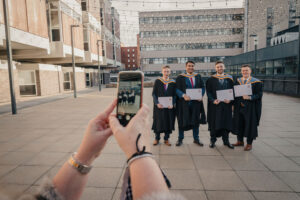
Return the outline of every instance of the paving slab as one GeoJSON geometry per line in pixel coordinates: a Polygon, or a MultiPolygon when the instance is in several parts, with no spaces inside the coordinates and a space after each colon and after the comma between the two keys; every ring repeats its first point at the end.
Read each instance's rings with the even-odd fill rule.
{"type": "Polygon", "coordinates": [[[232,170],[232,168],[230,166],[222,156],[193,156],[193,159],[198,170],[232,170]]]}
{"type": "Polygon", "coordinates": [[[189,170],[183,169],[185,170],[175,169],[165,169],[164,171],[167,176],[168,176],[170,181],[171,181],[172,187],[172,189],[184,189],[199,190],[203,190],[203,187],[198,174],[196,170],[189,170]]]}
{"type": "Polygon", "coordinates": [[[276,173],[279,177],[282,180],[287,184],[296,192],[300,192],[300,172],[276,172],[276,173]]]}
{"type": "Polygon", "coordinates": [[[207,195],[206,197],[205,191],[197,190],[172,190],[172,191],[181,195],[185,197],[186,199],[191,200],[207,200],[207,195]]]}
{"type": "MultiPolygon", "coordinates": [[[[300,125],[299,121],[300,111],[300,99],[265,93],[263,100],[263,113],[259,130],[259,137],[253,142],[253,151],[245,152],[242,147],[230,149],[223,145],[222,140],[218,139],[216,148],[212,149],[208,147],[210,139],[207,125],[200,125],[200,139],[204,144],[204,148],[193,144],[192,131],[186,131],[182,147],[175,146],[178,136],[178,128],[176,123],[175,129],[170,137],[171,147],[161,144],[152,148],[155,158],[170,180],[172,185],[172,190],[182,194],[188,199],[207,200],[230,199],[261,200],[275,199],[297,200],[300,196],[299,186],[300,148],[300,125]]],[[[116,89],[105,89],[100,93],[92,89],[89,93],[80,93],[77,99],[72,99],[71,95],[54,101],[46,98],[39,103],[26,102],[26,106],[19,110],[18,115],[13,116],[9,113],[0,114],[0,183],[0,187],[9,190],[33,192],[38,189],[45,177],[52,178],[67,160],[72,152],[76,151],[84,134],[88,121],[94,117],[106,107],[116,96],[116,89]]],[[[86,190],[84,192],[82,199],[96,199],[100,196],[104,199],[119,199],[123,180],[122,179],[126,164],[126,157],[112,136],[108,141],[104,150],[94,163],[94,167],[90,174],[86,190]]],[[[146,88],[144,95],[145,102],[151,109],[153,106],[151,88],[146,88]]],[[[236,142],[236,136],[230,134],[231,143],[236,142]]],[[[154,139],[154,134],[152,133],[151,143],[154,139]]],[[[207,100],[204,98],[205,105],[207,100]]]]}
{"type": "Polygon", "coordinates": [[[206,192],[209,200],[243,200],[256,200],[250,192],[245,192],[227,191],[208,191],[206,192]]]}
{"type": "Polygon", "coordinates": [[[234,171],[229,171],[221,170],[223,171],[207,170],[199,170],[199,173],[204,186],[205,190],[212,190],[216,191],[220,190],[223,191],[229,190],[227,191],[247,191],[247,189],[240,178],[238,176],[234,171]]]}
{"type": "Polygon", "coordinates": [[[280,192],[253,192],[253,194],[257,200],[281,200],[285,199],[292,200],[300,200],[300,198],[296,193],[280,192]]]}
{"type": "Polygon", "coordinates": [[[292,189],[286,184],[278,178],[272,173],[271,172],[259,171],[253,172],[255,171],[239,171],[237,172],[239,176],[247,186],[248,187],[250,191],[292,191],[292,189]]]}

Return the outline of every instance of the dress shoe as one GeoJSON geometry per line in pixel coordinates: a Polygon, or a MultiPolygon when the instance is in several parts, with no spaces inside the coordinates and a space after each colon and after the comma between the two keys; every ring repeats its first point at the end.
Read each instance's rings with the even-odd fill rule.
{"type": "Polygon", "coordinates": [[[238,141],[234,144],[232,145],[234,146],[244,146],[244,142],[238,141]]]}
{"type": "Polygon", "coordinates": [[[210,143],[209,147],[212,148],[216,147],[215,143],[213,142],[211,143],[210,143]]]}
{"type": "Polygon", "coordinates": [[[176,146],[181,146],[182,145],[182,141],[180,140],[179,139],[176,143],[176,146]]]}
{"type": "Polygon", "coordinates": [[[233,145],[228,142],[229,143],[224,143],[224,145],[231,149],[234,149],[234,145],[233,145]]]}
{"type": "Polygon", "coordinates": [[[247,144],[244,149],[244,151],[250,151],[252,149],[252,145],[247,144]]]}
{"type": "Polygon", "coordinates": [[[200,146],[204,146],[203,143],[199,142],[201,141],[194,140],[194,143],[200,146]]]}
{"type": "Polygon", "coordinates": [[[153,145],[155,146],[159,144],[159,140],[154,140],[153,145]]]}
{"type": "Polygon", "coordinates": [[[168,140],[166,140],[164,141],[165,145],[170,146],[171,146],[171,145],[168,140]]]}

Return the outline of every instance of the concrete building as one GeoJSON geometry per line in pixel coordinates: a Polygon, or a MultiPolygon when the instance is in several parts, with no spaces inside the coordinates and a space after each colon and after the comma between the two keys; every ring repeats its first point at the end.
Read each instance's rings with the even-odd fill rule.
{"type": "Polygon", "coordinates": [[[140,65],[139,67],[138,50],[138,48],[136,47],[121,47],[122,63],[126,64],[125,65],[125,70],[134,70],[139,69],[140,65]]]}
{"type": "Polygon", "coordinates": [[[196,64],[196,69],[211,71],[214,66],[214,62],[218,60],[223,60],[225,57],[237,55],[243,52],[244,28],[244,8],[238,9],[222,9],[200,10],[173,11],[153,12],[143,12],[139,13],[140,34],[141,66],[145,73],[156,73],[161,70],[161,65],[170,65],[173,72],[180,73],[184,71],[185,62],[192,59],[196,64]]]}
{"type": "Polygon", "coordinates": [[[300,3],[295,0],[245,0],[245,39],[244,52],[253,51],[254,49],[254,42],[255,38],[249,36],[253,35],[257,35],[258,43],[257,48],[259,49],[271,46],[271,41],[273,37],[276,37],[278,32],[285,30],[294,26],[299,23],[298,20],[293,18],[294,16],[299,15],[299,7],[300,3]]]}
{"type": "Polygon", "coordinates": [[[105,58],[103,64],[103,66],[112,67],[121,67],[121,53],[120,32],[119,15],[116,9],[112,7],[111,6],[111,2],[107,0],[100,0],[100,4],[101,6],[100,11],[102,31],[102,36],[105,46],[104,44],[105,58]]]}
{"type": "MultiPolygon", "coordinates": [[[[67,91],[72,90],[74,84],[72,67],[71,30],[71,25],[79,25],[73,28],[74,44],[74,53],[76,65],[76,85],[78,90],[94,86],[99,84],[99,76],[97,67],[98,63],[98,50],[101,67],[103,84],[109,82],[109,69],[121,66],[120,61],[121,57],[120,47],[118,49],[120,34],[114,30],[119,30],[119,19],[118,12],[113,8],[108,0],[33,0],[29,1],[23,0],[8,0],[12,51],[14,64],[14,76],[15,90],[17,99],[23,95],[30,95],[43,96],[57,94],[67,91]]],[[[10,100],[9,90],[8,71],[6,57],[5,35],[3,9],[3,0],[0,0],[0,75],[1,79],[0,92],[0,102],[5,102],[10,100]]]]}
{"type": "Polygon", "coordinates": [[[245,53],[224,59],[227,67],[227,72],[234,76],[241,76],[241,66],[244,64],[249,64],[252,69],[252,74],[264,82],[264,91],[300,96],[300,89],[299,46],[299,21],[292,17],[299,16],[300,6],[299,2],[292,0],[247,0],[245,6],[245,53]],[[254,40],[257,39],[257,51],[255,51],[255,47],[254,40]]]}

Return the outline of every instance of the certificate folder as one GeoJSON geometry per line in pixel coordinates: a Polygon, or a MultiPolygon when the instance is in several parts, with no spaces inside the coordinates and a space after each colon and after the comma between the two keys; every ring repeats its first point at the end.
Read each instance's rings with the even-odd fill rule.
{"type": "Polygon", "coordinates": [[[234,100],[233,91],[233,89],[228,89],[224,90],[220,90],[216,91],[217,97],[217,98],[219,101],[230,100],[234,100]]]}
{"type": "Polygon", "coordinates": [[[158,97],[159,105],[160,103],[163,107],[164,108],[169,108],[167,107],[174,105],[172,104],[173,98],[171,97],[158,97]]]}
{"type": "Polygon", "coordinates": [[[186,95],[190,97],[192,101],[193,100],[201,100],[202,98],[202,90],[201,88],[198,88],[194,89],[186,89],[186,95]]]}
{"type": "Polygon", "coordinates": [[[239,97],[247,95],[249,96],[252,95],[252,85],[250,84],[247,84],[243,85],[235,85],[234,87],[235,97],[239,97]]]}

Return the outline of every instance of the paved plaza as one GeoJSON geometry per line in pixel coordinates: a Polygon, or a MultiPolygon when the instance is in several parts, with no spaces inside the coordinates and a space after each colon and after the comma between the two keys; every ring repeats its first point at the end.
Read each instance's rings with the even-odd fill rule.
{"type": "MultiPolygon", "coordinates": [[[[263,99],[263,111],[261,123],[259,130],[259,138],[255,141],[251,152],[244,152],[242,148],[229,149],[223,145],[220,138],[217,143],[217,148],[209,149],[209,134],[207,130],[207,125],[200,127],[200,139],[205,143],[204,147],[196,146],[193,142],[191,131],[187,132],[184,141],[184,145],[178,148],[174,145],[177,139],[177,129],[171,136],[172,147],[168,147],[163,144],[153,148],[156,159],[169,178],[172,184],[172,190],[179,192],[191,200],[280,200],[300,200],[300,99],[265,93],[263,99]]],[[[52,177],[79,145],[88,121],[101,111],[117,96],[116,89],[104,89],[101,93],[97,91],[80,94],[76,100],[70,97],[37,105],[19,110],[18,115],[13,116],[9,113],[0,114],[0,188],[22,192],[34,192],[41,183],[43,177],[47,175],[52,177]]],[[[118,199],[121,191],[122,177],[125,167],[125,157],[112,136],[99,158],[95,161],[94,166],[89,176],[89,180],[82,199],[87,200],[103,200],[118,199]]],[[[145,103],[152,107],[151,88],[146,88],[144,95],[145,103]]],[[[231,136],[230,141],[234,143],[236,138],[231,136]]]]}

